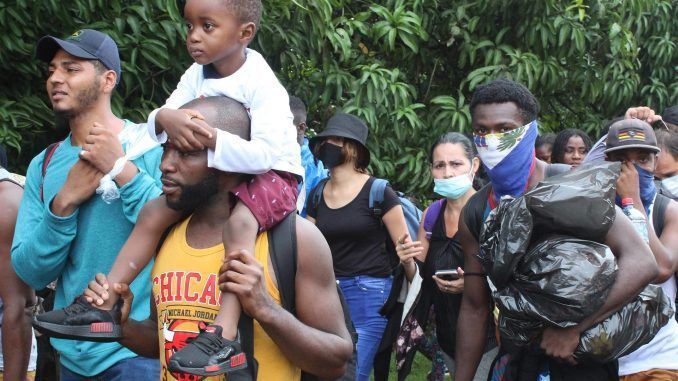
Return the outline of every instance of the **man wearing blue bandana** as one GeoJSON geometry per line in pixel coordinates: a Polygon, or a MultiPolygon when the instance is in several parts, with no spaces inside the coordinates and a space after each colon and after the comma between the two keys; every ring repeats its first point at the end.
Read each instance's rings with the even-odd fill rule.
{"type": "MultiPolygon", "coordinates": [[[[476,256],[479,252],[479,237],[484,219],[503,196],[518,196],[547,177],[569,170],[569,166],[550,165],[535,158],[534,145],[537,133],[538,102],[526,87],[509,80],[500,79],[478,87],[473,95],[470,106],[474,138],[482,162],[491,182],[475,194],[467,203],[461,214],[458,234],[464,251],[466,268],[465,286],[458,323],[456,348],[458,368],[454,377],[455,381],[471,381],[483,352],[488,322],[492,320],[492,305],[489,285],[485,275],[473,276],[469,274],[483,274],[483,269],[476,256]]],[[[536,381],[539,370],[548,369],[550,381],[581,380],[613,380],[617,378],[617,364],[575,365],[573,354],[583,331],[603,320],[638,294],[657,274],[657,266],[649,249],[634,230],[630,221],[618,210],[613,226],[601,241],[608,245],[617,258],[619,268],[616,280],[603,307],[578,325],[567,329],[547,328],[543,331],[540,346],[533,351],[508,349],[502,345],[490,379],[500,381],[536,381]]]]}
{"type": "MultiPolygon", "coordinates": [[[[653,283],[659,284],[672,302],[672,307],[675,312],[676,280],[674,275],[678,265],[678,203],[658,194],[654,181],[654,175],[657,159],[657,155],[660,151],[653,129],[646,122],[636,119],[626,119],[612,124],[607,136],[605,154],[607,160],[622,162],[622,171],[617,183],[617,202],[629,198],[633,200],[633,207],[639,211],[649,223],[647,229],[650,247],[658,264],[659,272],[653,283]],[[655,214],[662,216],[661,221],[657,221],[655,214]]],[[[652,341],[630,354],[619,359],[619,374],[622,380],[651,379],[665,379],[678,380],[678,322],[674,319],[670,319],[668,324],[661,328],[652,341]]]]}

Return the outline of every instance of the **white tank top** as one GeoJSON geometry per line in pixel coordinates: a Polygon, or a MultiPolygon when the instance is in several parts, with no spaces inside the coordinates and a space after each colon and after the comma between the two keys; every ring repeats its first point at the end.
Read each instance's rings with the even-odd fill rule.
{"type": "MultiPolygon", "coordinates": [[[[678,369],[678,323],[675,319],[675,312],[666,325],[660,329],[654,338],[649,342],[630,354],[619,358],[619,375],[623,376],[645,371],[652,369],[678,369]]],[[[660,286],[669,299],[673,310],[676,310],[675,298],[677,291],[676,277],[672,276],[670,279],[660,285],[660,286]]],[[[651,207],[649,220],[652,222],[653,204],[651,207]]]]}

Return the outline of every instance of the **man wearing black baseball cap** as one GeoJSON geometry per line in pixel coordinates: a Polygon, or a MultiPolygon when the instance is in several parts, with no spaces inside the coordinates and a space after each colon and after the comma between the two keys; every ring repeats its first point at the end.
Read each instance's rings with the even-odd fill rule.
{"type": "Polygon", "coordinates": [[[97,60],[109,70],[115,71],[116,77],[116,84],[119,83],[121,75],[121,66],[117,46],[115,42],[106,34],[90,29],[85,29],[75,32],[64,40],[51,36],[46,36],[40,39],[37,48],[37,56],[41,61],[50,62],[58,50],[62,49],[71,56],[88,60],[97,60]]]}
{"type": "Polygon", "coordinates": [[[662,114],[663,121],[665,122],[670,131],[674,132],[678,132],[678,105],[677,105],[666,108],[662,114]]]}
{"type": "MultiPolygon", "coordinates": [[[[629,198],[633,199],[633,207],[646,217],[649,244],[658,266],[659,272],[653,283],[659,284],[673,303],[676,295],[676,279],[674,274],[678,268],[678,204],[662,195],[658,194],[653,180],[657,157],[660,151],[655,134],[651,126],[644,121],[636,119],[624,119],[611,125],[608,133],[605,152],[606,160],[622,162],[622,172],[617,182],[617,190],[618,200],[629,198]]],[[[620,379],[678,379],[678,322],[671,317],[668,324],[661,328],[652,341],[630,354],[619,359],[619,371],[620,379]]],[[[675,310],[675,304],[671,307],[675,310]]]]}
{"type": "MultiPolygon", "coordinates": [[[[121,67],[116,44],[108,35],[86,28],[64,39],[46,35],[37,43],[37,58],[48,64],[47,93],[55,113],[69,125],[70,133],[64,140],[37,155],[32,161],[27,172],[24,196],[19,210],[11,254],[12,264],[18,276],[34,289],[41,289],[54,280],[58,279],[54,308],[78,309],[82,307],[80,298],[72,304],[98,272],[107,273],[132,229],[139,211],[146,202],[161,193],[159,163],[163,152],[157,145],[147,144],[145,127],[120,118],[111,111],[111,96],[120,79],[121,67]]],[[[63,340],[52,337],[51,343],[60,353],[61,381],[95,379],[149,380],[159,378],[159,365],[157,360],[143,358],[116,343],[99,343],[63,340]]],[[[131,318],[142,320],[149,316],[150,280],[148,266],[132,286],[133,292],[141,296],[132,307],[131,318]]],[[[35,319],[33,325],[44,332],[44,327],[35,319]]],[[[109,313],[120,313],[119,307],[109,313]]]]}

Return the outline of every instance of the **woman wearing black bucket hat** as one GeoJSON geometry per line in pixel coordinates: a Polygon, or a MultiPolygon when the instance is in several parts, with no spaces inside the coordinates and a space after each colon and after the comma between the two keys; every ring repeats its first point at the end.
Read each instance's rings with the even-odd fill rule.
{"type": "Polygon", "coordinates": [[[368,380],[373,367],[373,361],[388,320],[379,314],[379,310],[387,299],[392,285],[392,271],[398,260],[387,253],[384,242],[389,237],[394,243],[408,231],[398,196],[390,187],[386,187],[381,205],[381,217],[377,216],[369,204],[370,193],[375,179],[366,172],[371,156],[366,144],[368,129],[364,122],[355,116],[338,112],[328,121],[326,129],[310,141],[310,146],[316,158],[321,160],[330,171],[329,179],[319,184],[309,195],[307,206],[308,219],[315,223],[327,240],[332,252],[335,274],[345,297],[358,334],[357,353],[357,381],[368,380]]]}

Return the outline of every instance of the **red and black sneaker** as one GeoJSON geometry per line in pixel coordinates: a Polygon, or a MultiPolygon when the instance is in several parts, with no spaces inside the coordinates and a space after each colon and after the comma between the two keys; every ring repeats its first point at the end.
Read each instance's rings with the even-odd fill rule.
{"type": "Polygon", "coordinates": [[[58,338],[87,341],[108,342],[119,341],[122,337],[122,332],[120,324],[122,299],[117,302],[111,310],[102,310],[94,307],[82,296],[75,299],[72,304],[62,309],[48,312],[34,317],[32,324],[35,329],[48,336],[58,338]]]}
{"type": "Polygon", "coordinates": [[[208,325],[199,335],[194,338],[188,339],[188,344],[183,348],[170,357],[168,367],[171,372],[178,372],[204,376],[213,376],[231,372],[242,369],[247,367],[246,355],[242,350],[239,342],[228,340],[222,337],[222,327],[218,325],[208,325]]]}

